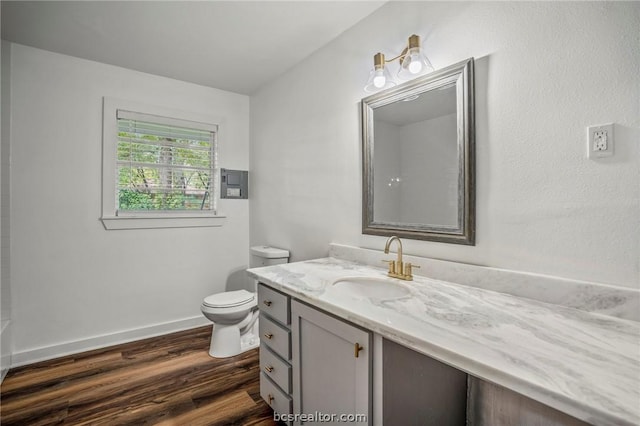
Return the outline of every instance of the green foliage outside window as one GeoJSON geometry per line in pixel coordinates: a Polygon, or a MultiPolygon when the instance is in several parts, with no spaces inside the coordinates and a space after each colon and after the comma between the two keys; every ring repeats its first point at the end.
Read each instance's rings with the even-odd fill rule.
{"type": "Polygon", "coordinates": [[[209,192],[211,184],[212,164],[212,142],[210,134],[207,141],[203,138],[183,139],[140,133],[120,131],[118,135],[117,158],[118,188],[118,210],[207,210],[211,208],[211,198],[209,192]]]}

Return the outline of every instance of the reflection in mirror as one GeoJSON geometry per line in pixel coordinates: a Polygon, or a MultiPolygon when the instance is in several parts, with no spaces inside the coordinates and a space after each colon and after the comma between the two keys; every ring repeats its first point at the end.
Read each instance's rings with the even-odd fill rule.
{"type": "Polygon", "coordinates": [[[458,220],[458,152],[456,128],[456,87],[452,85],[432,92],[426,96],[416,95],[397,103],[389,104],[376,109],[374,123],[375,180],[374,185],[374,222],[438,224],[455,227],[458,220]]]}
{"type": "Polygon", "coordinates": [[[464,62],[366,98],[362,101],[363,113],[363,233],[379,235],[399,235],[403,237],[474,245],[473,201],[473,59],[464,62]]]}

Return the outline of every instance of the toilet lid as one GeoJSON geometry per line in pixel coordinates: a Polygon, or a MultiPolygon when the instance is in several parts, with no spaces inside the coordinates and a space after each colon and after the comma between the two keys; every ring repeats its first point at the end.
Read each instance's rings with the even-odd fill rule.
{"type": "Polygon", "coordinates": [[[238,306],[253,301],[255,294],[244,290],[235,290],[237,291],[232,291],[220,293],[208,296],[204,300],[204,305],[212,307],[229,307],[238,306]]]}

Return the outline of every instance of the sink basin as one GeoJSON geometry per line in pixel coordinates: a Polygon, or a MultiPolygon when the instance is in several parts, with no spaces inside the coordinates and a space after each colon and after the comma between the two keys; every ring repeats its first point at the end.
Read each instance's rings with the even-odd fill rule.
{"type": "Polygon", "coordinates": [[[350,277],[337,280],[332,284],[329,290],[335,294],[347,296],[355,298],[394,299],[410,295],[410,291],[407,286],[395,280],[369,277],[350,277]]]}

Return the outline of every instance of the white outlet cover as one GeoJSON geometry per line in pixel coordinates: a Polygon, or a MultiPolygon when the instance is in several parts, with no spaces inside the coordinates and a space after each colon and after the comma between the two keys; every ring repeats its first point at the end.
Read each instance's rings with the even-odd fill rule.
{"type": "Polygon", "coordinates": [[[614,123],[595,126],[591,126],[587,128],[587,150],[588,158],[592,159],[612,156],[614,152],[614,123]]]}

